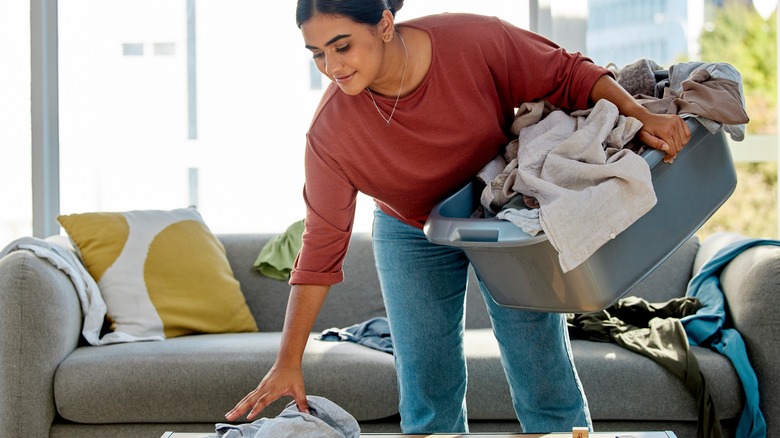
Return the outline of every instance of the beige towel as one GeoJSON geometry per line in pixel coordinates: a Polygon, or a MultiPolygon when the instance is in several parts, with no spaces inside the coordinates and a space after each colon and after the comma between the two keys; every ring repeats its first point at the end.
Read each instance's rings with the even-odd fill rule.
{"type": "MultiPolygon", "coordinates": [[[[485,185],[480,201],[482,206],[491,214],[497,214],[502,207],[518,194],[512,187],[516,178],[517,156],[520,142],[514,138],[505,148],[503,156],[499,155],[484,166],[477,176],[485,185]]],[[[522,103],[516,112],[511,130],[516,136],[522,129],[536,124],[552,111],[553,107],[544,101],[522,103]]]]}
{"type": "Polygon", "coordinates": [[[620,116],[617,107],[608,101],[600,100],[591,111],[568,114],[555,110],[538,123],[520,130],[517,175],[514,184],[515,191],[536,198],[540,204],[540,220],[542,228],[559,254],[559,261],[563,272],[568,272],[583,262],[605,243],[624,230],[653,207],[656,202],[649,167],[643,158],[615,143],[626,142],[641,128],[641,123],[634,119],[620,116]]]}

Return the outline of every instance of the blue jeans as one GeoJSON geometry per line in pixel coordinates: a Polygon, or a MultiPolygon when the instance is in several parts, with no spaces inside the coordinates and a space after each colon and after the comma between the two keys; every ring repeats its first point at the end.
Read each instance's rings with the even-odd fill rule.
{"type": "MultiPolygon", "coordinates": [[[[401,426],[404,433],[468,433],[465,397],[467,373],[463,344],[466,290],[469,262],[461,248],[432,244],[421,231],[376,209],[373,227],[373,243],[376,262],[394,345],[394,358],[399,380],[401,426]]],[[[592,428],[585,395],[575,369],[563,314],[522,311],[499,306],[491,299],[481,281],[480,285],[500,348],[501,359],[509,384],[515,413],[525,432],[540,433],[570,430],[576,426],[592,428]]]]}

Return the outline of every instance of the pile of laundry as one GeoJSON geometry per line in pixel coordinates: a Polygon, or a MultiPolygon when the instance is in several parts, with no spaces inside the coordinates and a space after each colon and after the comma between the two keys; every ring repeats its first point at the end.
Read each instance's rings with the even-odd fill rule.
{"type": "MultiPolygon", "coordinates": [[[[640,155],[645,147],[635,137],[643,125],[637,119],[620,115],[616,105],[602,99],[591,109],[567,113],[543,101],[523,103],[518,109],[511,130],[518,137],[507,144],[503,152],[482,168],[477,177],[485,186],[481,196],[481,206],[474,217],[494,217],[511,222],[533,237],[543,231],[557,252],[563,273],[574,269],[608,241],[614,238],[650,210],[657,203],[648,162],[640,155]]],[[[692,62],[674,65],[666,72],[653,61],[642,59],[616,72],[618,83],[637,99],[640,104],[657,114],[677,114],[684,118],[696,118],[710,133],[723,129],[736,141],[742,140],[747,121],[740,73],[728,64],[692,62]],[[660,71],[664,79],[657,80],[660,71]]]]}
{"type": "Polygon", "coordinates": [[[709,132],[714,133],[722,128],[735,142],[744,140],[746,124],[750,121],[746,111],[741,75],[734,67],[726,63],[689,62],[672,65],[661,80],[657,81],[658,72],[666,72],[653,61],[648,59],[642,59],[624,67],[616,73],[618,83],[631,94],[642,105],[653,113],[660,114],[679,114],[683,119],[694,118],[702,124],[709,132]]]}

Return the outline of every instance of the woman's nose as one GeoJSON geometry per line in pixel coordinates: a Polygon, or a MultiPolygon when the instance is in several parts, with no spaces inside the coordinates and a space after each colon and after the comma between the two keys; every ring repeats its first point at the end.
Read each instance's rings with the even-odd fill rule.
{"type": "Polygon", "coordinates": [[[334,76],[339,71],[343,64],[339,61],[337,56],[333,56],[325,55],[325,68],[326,74],[330,76],[334,76]]]}

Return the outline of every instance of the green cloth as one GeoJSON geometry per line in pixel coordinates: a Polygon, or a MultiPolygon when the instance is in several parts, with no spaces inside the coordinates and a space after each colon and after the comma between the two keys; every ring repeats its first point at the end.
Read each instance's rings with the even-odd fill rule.
{"type": "Polygon", "coordinates": [[[270,278],[281,280],[288,280],[295,260],[302,244],[302,236],[304,229],[304,220],[300,220],[289,226],[286,231],[272,238],[261,250],[253,266],[262,274],[270,278]]]}
{"type": "Polygon", "coordinates": [[[698,413],[697,438],[719,438],[723,436],[718,414],[706,380],[700,370],[697,359],[690,349],[687,335],[680,318],[695,314],[703,306],[696,298],[688,297],[673,299],[665,303],[654,304],[638,297],[629,296],[621,299],[615,304],[605,310],[580,314],[567,314],[567,325],[570,337],[605,342],[614,342],[627,349],[651,359],[675,375],[696,398],[698,413]]]}

